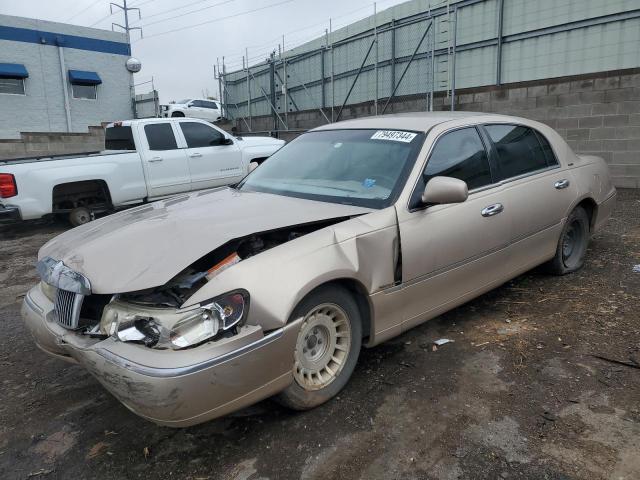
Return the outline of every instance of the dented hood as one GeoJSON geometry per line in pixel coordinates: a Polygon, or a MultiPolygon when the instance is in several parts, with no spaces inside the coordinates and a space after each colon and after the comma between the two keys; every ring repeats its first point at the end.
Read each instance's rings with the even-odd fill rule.
{"type": "Polygon", "coordinates": [[[228,187],[183,195],[124,211],[87,224],[59,235],[41,248],[38,258],[51,257],[90,279],[92,293],[114,294],[141,290],[163,285],[190,264],[230,240],[255,233],[299,224],[367,213],[372,210],[360,207],[313,201],[263,193],[239,192],[228,187]]]}

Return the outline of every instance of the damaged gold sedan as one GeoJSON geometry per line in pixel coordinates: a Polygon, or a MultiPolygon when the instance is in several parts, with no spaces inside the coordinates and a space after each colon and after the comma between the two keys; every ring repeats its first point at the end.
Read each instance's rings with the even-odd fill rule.
{"type": "Polygon", "coordinates": [[[136,414],[162,425],[184,427],[212,419],[271,396],[296,410],[316,407],[336,395],[352,375],[362,343],[370,347],[463,303],[542,263],[558,275],[581,268],[590,235],[609,218],[616,197],[605,163],[597,157],[575,155],[557,133],[543,124],[515,117],[465,113],[431,113],[366,118],[320,127],[286,145],[236,186],[190,193],[118,213],[62,234],[40,249],[38,266],[41,282],[27,293],[21,312],[39,347],[50,354],[84,366],[109,391],[136,414]]]}

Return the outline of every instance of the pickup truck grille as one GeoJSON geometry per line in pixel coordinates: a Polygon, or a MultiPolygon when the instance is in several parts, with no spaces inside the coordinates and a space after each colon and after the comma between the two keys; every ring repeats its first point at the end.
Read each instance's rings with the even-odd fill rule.
{"type": "Polygon", "coordinates": [[[54,305],[54,312],[56,321],[65,328],[70,329],[77,329],[79,324],[80,312],[84,296],[76,293],[60,289],[58,288],[54,305]]]}

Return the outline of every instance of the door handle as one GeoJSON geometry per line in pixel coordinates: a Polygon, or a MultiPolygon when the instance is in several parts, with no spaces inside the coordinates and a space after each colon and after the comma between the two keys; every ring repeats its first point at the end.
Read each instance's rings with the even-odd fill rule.
{"type": "Polygon", "coordinates": [[[198,152],[195,152],[188,155],[192,158],[197,158],[202,157],[202,154],[198,152]]]}
{"type": "Polygon", "coordinates": [[[563,179],[555,182],[554,187],[557,189],[562,189],[567,188],[570,184],[569,180],[565,179],[563,179]]]}
{"type": "Polygon", "coordinates": [[[484,217],[488,217],[496,215],[500,213],[504,210],[504,206],[499,203],[495,203],[497,204],[490,205],[484,208],[481,212],[482,216],[484,217]]]}
{"type": "Polygon", "coordinates": [[[160,162],[163,160],[162,157],[155,156],[157,157],[153,157],[148,160],[150,164],[151,163],[160,162]]]}

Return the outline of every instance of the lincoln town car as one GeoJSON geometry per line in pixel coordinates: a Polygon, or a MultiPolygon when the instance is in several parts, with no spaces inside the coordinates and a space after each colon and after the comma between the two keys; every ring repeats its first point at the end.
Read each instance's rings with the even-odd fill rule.
{"type": "Polygon", "coordinates": [[[60,234],[40,249],[37,268],[41,281],[26,294],[21,313],[38,346],[48,354],[82,366],[132,412],[160,425],[183,427],[204,422],[270,397],[295,410],[311,409],[333,398],[345,385],[354,371],[361,347],[372,347],[472,299],[541,264],[549,274],[567,275],[583,267],[591,235],[608,220],[617,196],[602,158],[575,154],[557,132],[543,123],[504,115],[458,112],[440,112],[381,116],[344,121],[311,130],[284,146],[235,185],[186,193],[117,213],[60,234]]]}

